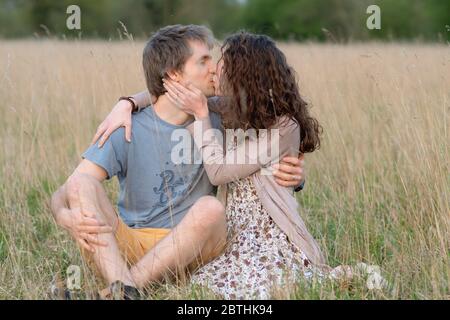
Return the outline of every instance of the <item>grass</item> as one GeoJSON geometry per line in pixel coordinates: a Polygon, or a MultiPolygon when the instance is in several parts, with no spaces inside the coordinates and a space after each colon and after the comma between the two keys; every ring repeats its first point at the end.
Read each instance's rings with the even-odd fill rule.
{"type": "MultiPolygon", "coordinates": [[[[305,190],[298,195],[302,216],[326,253],[330,265],[365,263],[380,265],[391,286],[385,291],[369,291],[362,280],[350,289],[331,283],[307,285],[301,282],[275,294],[274,298],[301,299],[450,299],[449,249],[450,199],[449,140],[450,82],[450,49],[443,45],[395,44],[372,43],[347,45],[280,44],[299,76],[301,92],[312,105],[312,112],[325,128],[321,150],[306,156],[307,182],[305,190]]],[[[82,285],[93,292],[102,286],[82,263],[78,250],[65,232],[57,228],[50,213],[49,197],[75,167],[100,122],[121,95],[134,93],[144,88],[140,57],[143,43],[134,41],[112,42],[79,42],[35,40],[1,42],[0,51],[0,182],[0,299],[46,299],[48,284],[56,272],[63,273],[71,265],[82,265],[82,285]]],[[[151,297],[159,299],[205,299],[213,296],[202,289],[166,284],[154,289],[151,297]]],[[[113,199],[118,184],[111,181],[106,185],[113,199]]]]}

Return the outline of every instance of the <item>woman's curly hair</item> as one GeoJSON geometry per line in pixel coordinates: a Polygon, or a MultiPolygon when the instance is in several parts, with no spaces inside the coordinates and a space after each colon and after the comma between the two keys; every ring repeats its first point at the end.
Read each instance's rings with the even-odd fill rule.
{"type": "Polygon", "coordinates": [[[269,37],[262,35],[257,35],[246,32],[240,32],[227,38],[222,47],[223,70],[220,81],[221,92],[229,98],[222,101],[227,101],[221,112],[225,128],[241,129],[246,130],[250,128],[257,129],[268,129],[272,127],[280,116],[286,116],[300,124],[300,153],[312,152],[320,147],[320,140],[319,135],[322,129],[317,120],[309,115],[307,104],[300,95],[294,71],[287,63],[285,55],[276,46],[275,42],[269,37]]]}

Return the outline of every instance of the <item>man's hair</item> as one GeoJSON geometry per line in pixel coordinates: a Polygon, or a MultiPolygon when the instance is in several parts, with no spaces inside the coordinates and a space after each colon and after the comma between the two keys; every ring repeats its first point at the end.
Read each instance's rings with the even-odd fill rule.
{"type": "Polygon", "coordinates": [[[162,78],[167,78],[167,72],[182,71],[187,60],[192,54],[188,41],[199,41],[208,45],[211,50],[214,45],[214,38],[211,31],[206,26],[192,25],[171,25],[160,29],[150,37],[143,51],[143,66],[147,87],[150,93],[157,97],[165,93],[163,85],[162,78]]]}

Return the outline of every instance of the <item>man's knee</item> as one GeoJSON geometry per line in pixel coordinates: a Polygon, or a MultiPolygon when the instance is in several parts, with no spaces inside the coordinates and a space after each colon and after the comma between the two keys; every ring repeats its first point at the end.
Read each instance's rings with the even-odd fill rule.
{"type": "Polygon", "coordinates": [[[65,189],[67,198],[71,209],[77,208],[95,215],[96,218],[109,225],[113,227],[114,219],[109,215],[101,210],[101,206],[98,202],[98,197],[95,195],[99,193],[99,188],[103,188],[100,182],[93,177],[86,174],[76,173],[69,177],[65,185],[65,189]],[[89,195],[91,201],[83,201],[84,203],[83,207],[81,207],[81,194],[89,195]]]}
{"type": "Polygon", "coordinates": [[[217,198],[210,196],[204,196],[197,200],[192,208],[193,217],[196,223],[200,224],[202,227],[209,228],[220,227],[226,224],[225,216],[225,209],[223,205],[217,198]]]}
{"type": "Polygon", "coordinates": [[[77,173],[73,173],[67,180],[65,184],[65,188],[68,199],[69,197],[69,202],[72,198],[74,200],[78,200],[78,197],[80,193],[81,188],[85,188],[83,189],[89,188],[93,190],[97,187],[95,183],[95,182],[99,182],[93,178],[85,174],[77,173]]]}

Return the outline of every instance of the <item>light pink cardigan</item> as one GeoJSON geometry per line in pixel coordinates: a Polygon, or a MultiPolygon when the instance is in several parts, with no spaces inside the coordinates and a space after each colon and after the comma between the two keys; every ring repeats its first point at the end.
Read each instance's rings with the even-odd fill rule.
{"type": "MultiPolygon", "coordinates": [[[[258,139],[252,140],[248,139],[232,151],[228,150],[226,155],[224,151],[223,144],[213,137],[208,140],[199,138],[208,130],[212,128],[209,117],[194,122],[187,127],[193,136],[195,143],[202,153],[204,167],[212,184],[219,185],[217,197],[226,207],[227,191],[227,183],[232,181],[250,176],[256,189],[257,194],[263,205],[274,221],[293,243],[299,247],[314,264],[326,267],[324,257],[316,241],[308,231],[299,213],[299,207],[291,188],[282,187],[276,183],[272,176],[260,174],[262,168],[269,168],[274,162],[238,165],[221,164],[226,156],[235,157],[230,152],[238,153],[243,148],[250,151],[253,146],[258,144],[258,139]],[[200,135],[194,133],[194,125],[200,122],[202,123],[202,131],[200,135]]],[[[273,159],[277,160],[287,155],[298,155],[300,140],[299,126],[292,120],[284,119],[279,121],[274,127],[279,129],[280,136],[279,155],[274,155],[273,159]]],[[[147,106],[152,103],[148,90],[133,96],[141,107],[147,106]]],[[[210,110],[216,110],[215,98],[209,98],[208,103],[210,110]]],[[[246,154],[246,158],[249,159],[255,155],[246,154]]]]}
{"type": "MultiPolygon", "coordinates": [[[[279,154],[271,155],[266,163],[246,164],[225,164],[227,159],[235,159],[237,153],[244,152],[246,161],[256,156],[249,154],[249,150],[259,150],[251,148],[257,148],[259,141],[263,136],[251,138],[247,138],[233,149],[228,149],[224,153],[224,145],[212,128],[210,118],[206,117],[195,121],[187,127],[203,157],[203,165],[212,184],[219,186],[217,197],[225,206],[227,195],[227,183],[250,176],[255,187],[258,196],[262,204],[274,221],[295,245],[316,265],[323,265],[326,261],[316,241],[308,231],[299,213],[299,206],[291,188],[287,188],[277,184],[272,175],[261,175],[261,169],[270,167],[285,155],[298,155],[300,137],[299,127],[295,121],[286,118],[280,119],[273,128],[279,129],[279,154]]],[[[267,145],[269,155],[271,146],[269,141],[267,145]]]]}

